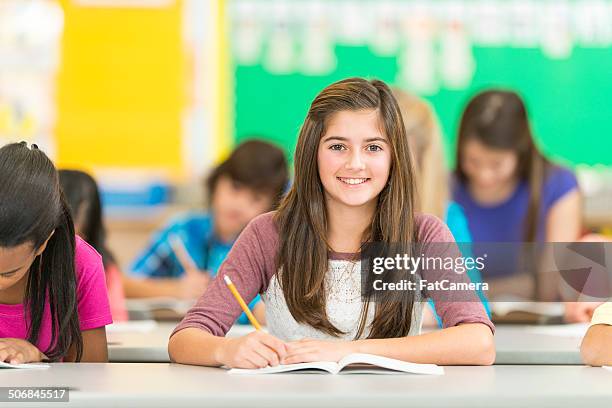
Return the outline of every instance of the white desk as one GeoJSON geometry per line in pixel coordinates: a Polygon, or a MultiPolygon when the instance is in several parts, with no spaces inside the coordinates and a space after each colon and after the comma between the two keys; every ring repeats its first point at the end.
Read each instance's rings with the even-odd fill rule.
{"type": "MultiPolygon", "coordinates": [[[[157,323],[157,327],[149,331],[133,331],[111,332],[107,333],[109,357],[109,361],[114,362],[147,362],[166,363],[170,361],[167,349],[168,342],[170,335],[178,323],[157,323]]],[[[252,326],[248,325],[234,325],[228,334],[231,337],[237,337],[242,336],[254,330],[252,326]]]]}
{"type": "Polygon", "coordinates": [[[579,349],[583,336],[572,337],[543,334],[548,328],[553,333],[558,326],[524,326],[506,325],[497,327],[495,338],[497,354],[495,364],[550,365],[583,365],[579,349]]]}
{"type": "MultiPolygon", "coordinates": [[[[482,407],[502,407],[535,406],[542,407],[581,406],[591,408],[612,406],[612,372],[599,368],[572,366],[503,366],[481,367],[445,367],[445,376],[390,375],[355,375],[281,374],[262,376],[230,376],[222,369],[166,364],[65,364],[52,364],[49,370],[0,370],[0,385],[5,386],[42,386],[71,387],[69,406],[104,407],[219,407],[334,407],[455,407],[459,406],[482,407]]],[[[3,406],[24,407],[23,403],[4,403],[3,406]]],[[[45,402],[37,406],[44,407],[63,405],[45,402]]]]}
{"type": "MultiPolygon", "coordinates": [[[[526,365],[531,364],[582,365],[579,349],[580,338],[552,336],[534,332],[532,326],[503,326],[499,325],[495,337],[497,352],[496,364],[517,364],[526,365]]],[[[157,328],[150,332],[128,333],[109,333],[109,361],[114,362],[170,362],[167,350],[167,345],[170,334],[175,327],[175,323],[160,323],[157,328]]],[[[241,336],[253,330],[251,326],[234,326],[227,336],[241,336]]]]}

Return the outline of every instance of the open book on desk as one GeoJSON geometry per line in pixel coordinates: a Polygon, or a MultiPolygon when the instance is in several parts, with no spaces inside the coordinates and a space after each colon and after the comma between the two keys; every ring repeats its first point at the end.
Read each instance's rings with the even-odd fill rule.
{"type": "Polygon", "coordinates": [[[417,374],[440,375],[444,374],[444,368],[433,364],[421,364],[406,362],[395,359],[369,354],[355,353],[346,356],[337,362],[326,362],[326,361],[275,366],[256,369],[240,369],[236,368],[229,370],[229,374],[248,375],[269,374],[302,371],[320,371],[332,374],[400,374],[404,373],[417,374]]]}

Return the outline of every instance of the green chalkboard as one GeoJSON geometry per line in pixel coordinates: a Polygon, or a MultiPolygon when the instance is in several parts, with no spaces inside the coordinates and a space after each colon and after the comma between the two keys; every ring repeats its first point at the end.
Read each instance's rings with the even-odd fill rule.
{"type": "MultiPolygon", "coordinates": [[[[535,135],[543,151],[555,161],[572,166],[579,164],[612,164],[612,48],[574,48],[568,59],[549,59],[539,48],[483,47],[474,46],[473,51],[476,68],[470,87],[460,91],[441,89],[438,93],[426,97],[433,105],[442,122],[448,161],[452,165],[457,126],[462,110],[470,96],[482,89],[492,86],[510,88],[520,93],[526,101],[535,135]]],[[[337,66],[331,74],[324,76],[305,76],[300,74],[274,75],[267,72],[261,65],[235,66],[235,135],[237,143],[252,134],[261,135],[285,148],[288,156],[292,157],[298,132],[311,101],[322,88],[336,80],[351,76],[377,77],[393,85],[398,70],[396,57],[377,57],[366,46],[335,46],[337,66]]]]}

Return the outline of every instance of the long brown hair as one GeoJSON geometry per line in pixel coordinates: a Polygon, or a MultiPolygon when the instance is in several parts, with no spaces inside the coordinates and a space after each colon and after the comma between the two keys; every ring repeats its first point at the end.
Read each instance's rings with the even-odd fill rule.
{"type": "Polygon", "coordinates": [[[467,140],[474,139],[488,147],[497,149],[510,150],[516,153],[518,158],[515,176],[527,182],[529,193],[529,199],[528,208],[524,223],[524,241],[529,242],[536,241],[537,237],[542,187],[546,175],[551,164],[540,152],[535,144],[529,123],[525,105],[520,96],[514,92],[502,90],[488,90],[475,95],[468,104],[463,114],[460,125],[457,145],[456,168],[456,174],[461,182],[467,184],[468,180],[462,166],[463,149],[467,140]]]}
{"type": "MultiPolygon", "coordinates": [[[[276,214],[276,220],[279,227],[280,247],[277,262],[279,269],[279,280],[288,308],[295,320],[337,337],[343,333],[329,321],[326,311],[326,299],[325,276],[328,269],[328,249],[327,234],[328,222],[323,188],[318,171],[317,154],[321,138],[332,115],[341,111],[376,110],[379,114],[381,128],[387,136],[391,149],[391,166],[388,182],[378,196],[378,204],[370,225],[361,242],[372,241],[397,244],[406,248],[415,241],[416,233],[414,214],[415,201],[414,196],[415,185],[414,170],[400,110],[388,86],[383,81],[358,78],[350,78],[332,84],[324,89],[313,101],[300,131],[295,153],[295,178],[291,189],[282,202],[276,214]]],[[[377,304],[368,338],[385,338],[405,336],[410,331],[414,298],[411,294],[401,302],[391,299],[392,294],[381,296],[377,304]]],[[[357,338],[364,333],[370,302],[367,298],[361,314],[357,338]]]]}

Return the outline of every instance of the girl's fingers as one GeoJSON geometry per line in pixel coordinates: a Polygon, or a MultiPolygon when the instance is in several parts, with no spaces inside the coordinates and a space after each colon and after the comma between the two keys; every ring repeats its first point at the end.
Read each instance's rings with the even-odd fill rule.
{"type": "Polygon", "coordinates": [[[39,360],[43,356],[35,346],[25,340],[19,339],[2,339],[0,342],[0,361],[4,361],[13,364],[26,363],[39,360]]]}
{"type": "MultiPolygon", "coordinates": [[[[7,346],[2,347],[0,344],[0,361],[5,362],[12,364],[17,364],[28,363],[34,361],[38,361],[39,357],[35,355],[28,349],[23,347],[7,346]]],[[[47,357],[40,352],[39,355],[46,359],[47,357]]]]}
{"type": "Polygon", "coordinates": [[[267,366],[267,361],[262,357],[258,354],[254,352],[251,352],[246,358],[246,359],[249,363],[253,365],[254,368],[262,368],[267,366]]]}
{"type": "Polygon", "coordinates": [[[310,353],[304,353],[296,354],[289,356],[282,360],[282,364],[293,364],[310,362],[317,361],[319,361],[318,360],[315,353],[308,352],[310,353]]]}
{"type": "Polygon", "coordinates": [[[317,350],[316,349],[306,348],[305,348],[297,350],[293,350],[285,356],[285,359],[291,358],[297,356],[308,354],[313,354],[317,352],[317,350]]]}
{"type": "Polygon", "coordinates": [[[287,355],[292,355],[301,353],[309,351],[310,351],[314,348],[310,345],[312,344],[304,343],[292,343],[294,344],[289,344],[288,347],[287,355]]]}
{"type": "Polygon", "coordinates": [[[288,351],[300,349],[306,347],[316,347],[317,342],[309,339],[303,339],[298,341],[287,343],[287,347],[288,351]]]}
{"type": "Polygon", "coordinates": [[[279,360],[286,356],[288,351],[287,349],[287,345],[279,339],[271,335],[262,332],[259,338],[262,344],[273,350],[278,356],[279,360]]]}
{"type": "Polygon", "coordinates": [[[24,360],[24,356],[22,352],[12,347],[6,347],[1,350],[0,351],[0,361],[5,362],[7,362],[11,364],[16,364],[18,363],[13,363],[13,359],[14,359],[18,356],[20,356],[20,360],[24,360]]]}
{"type": "Polygon", "coordinates": [[[25,359],[25,355],[21,352],[18,351],[12,356],[10,360],[10,364],[21,364],[26,362],[25,359]]]}
{"type": "Polygon", "coordinates": [[[275,351],[269,348],[262,343],[261,346],[253,350],[258,355],[265,360],[265,366],[269,365],[274,366],[278,365],[280,360],[278,356],[275,351]]]}

